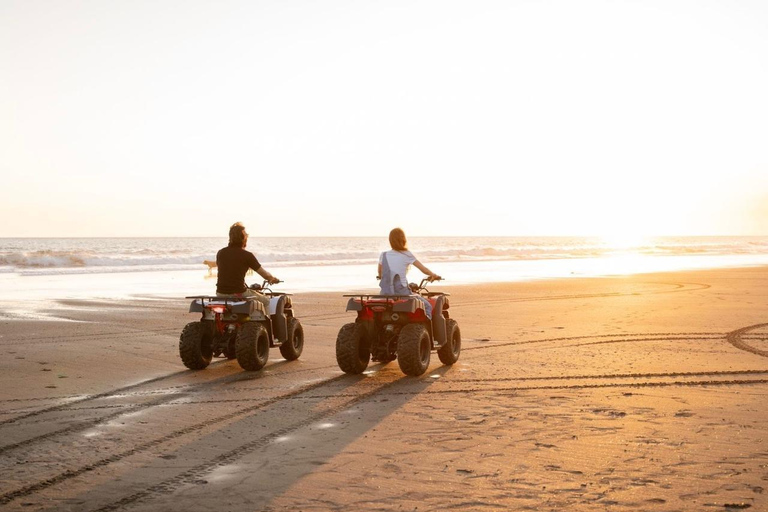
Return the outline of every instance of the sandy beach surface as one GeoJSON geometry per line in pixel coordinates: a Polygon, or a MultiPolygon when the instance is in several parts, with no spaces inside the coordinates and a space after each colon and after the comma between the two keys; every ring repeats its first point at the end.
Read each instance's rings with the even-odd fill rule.
{"type": "Polygon", "coordinates": [[[186,371],[178,356],[178,336],[184,324],[196,318],[186,312],[188,300],[96,302],[62,301],[45,321],[0,320],[0,458],[0,506],[3,510],[136,511],[511,510],[587,510],[667,511],[768,509],[768,267],[759,267],[439,288],[452,292],[451,315],[460,323],[463,351],[454,367],[442,366],[435,355],[423,378],[404,377],[396,363],[372,364],[363,376],[344,376],[336,366],[334,344],[339,327],[353,318],[340,294],[296,294],[294,304],[305,329],[306,347],[300,360],[286,363],[273,348],[268,365],[260,372],[244,372],[235,361],[217,360],[204,371],[186,371]]]}

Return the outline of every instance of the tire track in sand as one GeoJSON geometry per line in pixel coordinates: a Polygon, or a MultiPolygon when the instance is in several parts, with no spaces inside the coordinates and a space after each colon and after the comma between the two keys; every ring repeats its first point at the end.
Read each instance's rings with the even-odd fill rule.
{"type": "MultiPolygon", "coordinates": [[[[312,384],[247,408],[180,429],[159,438],[76,469],[68,470],[58,475],[0,496],[0,504],[4,504],[23,496],[29,495],[98,468],[103,467],[141,452],[146,451],[182,436],[191,434],[207,427],[249,414],[280,401],[296,399],[351,398],[350,402],[310,416],[299,422],[268,434],[209,460],[181,474],[98,509],[102,511],[119,509],[124,506],[156,495],[172,492],[175,487],[222,464],[232,461],[265,445],[280,436],[341,411],[373,395],[389,389],[393,383],[388,383],[362,394],[301,395],[347,376],[340,375],[330,379],[312,384]]],[[[443,393],[478,393],[517,392],[529,390],[552,390],[624,387],[636,388],[645,387],[742,385],[768,383],[768,379],[730,380],[709,380],[690,381],[618,383],[600,383],[512,387],[490,390],[471,388],[452,389],[390,392],[395,395],[443,393]]],[[[459,379],[449,383],[548,380],[602,379],[705,376],[747,375],[766,374],[768,370],[745,370],[739,371],[681,372],[634,374],[613,374],[515,378],[503,379],[459,379]]],[[[759,324],[728,333],[725,337],[732,343],[743,343],[741,337],[745,333],[768,325],[759,324]]],[[[555,338],[516,343],[533,343],[601,337],[635,336],[623,334],[555,338]]],[[[474,349],[491,349],[500,345],[491,345],[474,349]]],[[[712,336],[723,336],[716,333],[699,333],[712,336]]],[[[685,333],[667,333],[679,336],[685,333]]]]}
{"type": "MultiPolygon", "coordinates": [[[[182,391],[176,392],[161,391],[162,397],[142,403],[127,404],[112,413],[76,423],[63,428],[0,447],[0,455],[10,451],[31,445],[54,437],[68,434],[91,428],[95,426],[115,419],[129,412],[133,413],[142,410],[165,405],[185,397],[201,389],[207,389],[214,385],[230,384],[254,379],[248,373],[243,372],[226,376],[221,379],[194,384],[183,387],[182,391]]],[[[126,392],[141,386],[157,382],[189,372],[189,369],[162,377],[147,380],[137,384],[62,404],[30,412],[21,416],[0,421],[0,426],[16,423],[46,413],[62,411],[76,411],[80,409],[73,406],[100,399],[130,396],[145,396],[158,393],[132,394],[126,392]]],[[[276,378],[287,373],[300,373],[314,369],[303,369],[298,371],[267,375],[258,372],[256,378],[276,378]]],[[[113,405],[102,409],[116,409],[113,405]]],[[[224,364],[229,361],[219,361],[224,364]]]]}
{"type": "Polygon", "coordinates": [[[768,351],[758,349],[744,342],[744,334],[751,331],[757,330],[761,328],[768,327],[768,323],[762,323],[742,328],[732,332],[727,335],[727,341],[739,349],[764,357],[768,357],[768,351]]]}
{"type": "MultiPolygon", "coordinates": [[[[187,470],[173,477],[109,504],[92,511],[95,512],[105,512],[123,509],[127,505],[157,496],[170,494],[181,485],[198,480],[217,467],[231,463],[265,446],[283,436],[348,409],[397,384],[400,380],[393,380],[369,391],[354,395],[351,400],[344,403],[310,415],[299,421],[279,429],[239,446],[187,470]]],[[[344,396],[340,394],[332,397],[344,396]]],[[[346,377],[343,375],[338,378],[346,377]]]]}
{"type": "Polygon", "coordinates": [[[696,291],[711,288],[711,285],[700,283],[660,283],[653,282],[645,284],[653,284],[673,286],[675,288],[671,290],[654,290],[635,292],[613,292],[586,294],[556,295],[550,296],[519,297],[506,299],[494,299],[466,302],[458,303],[449,307],[454,308],[468,306],[492,304],[501,304],[517,302],[533,302],[555,300],[566,300],[588,298],[609,298],[631,296],[636,296],[696,291]]]}
{"type": "Polygon", "coordinates": [[[534,340],[502,342],[496,342],[490,345],[477,346],[473,347],[462,347],[462,352],[477,350],[485,350],[500,347],[542,343],[556,341],[573,341],[586,339],[605,338],[622,338],[631,337],[631,339],[594,342],[587,344],[610,343],[618,342],[639,341],[679,340],[698,339],[719,339],[727,334],[719,333],[693,332],[695,333],[629,333],[597,335],[589,335],[549,338],[534,340]]]}
{"type": "Polygon", "coordinates": [[[245,408],[176,430],[159,438],[147,442],[124,451],[74,469],[67,470],[57,475],[0,495],[0,505],[4,505],[19,498],[41,491],[52,486],[94,470],[122,460],[126,458],[157,447],[167,442],[177,440],[181,436],[189,435],[208,427],[234,419],[240,416],[245,416],[276,403],[329,384],[346,377],[346,375],[339,375],[332,378],[304,386],[289,393],[268,399],[258,404],[245,408]]]}
{"type": "MultiPolygon", "coordinates": [[[[652,388],[671,387],[724,386],[768,384],[768,378],[764,379],[720,380],[681,381],[659,382],[615,383],[605,383],[562,385],[549,385],[518,387],[499,387],[491,389],[475,388],[447,389],[432,389],[424,391],[408,391],[390,392],[391,395],[399,396],[408,395],[406,396],[452,394],[484,394],[489,395],[501,393],[548,390],[572,390],[614,388],[652,388]]],[[[305,398],[312,399],[322,399],[344,397],[350,397],[350,394],[338,394],[334,395],[312,395],[305,398]]]]}

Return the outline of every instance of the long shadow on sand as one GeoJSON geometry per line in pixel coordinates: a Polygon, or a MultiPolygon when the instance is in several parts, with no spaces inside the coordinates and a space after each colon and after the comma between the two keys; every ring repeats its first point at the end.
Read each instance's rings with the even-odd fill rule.
{"type": "Polygon", "coordinates": [[[441,366],[421,378],[404,377],[391,365],[362,376],[342,376],[322,385],[322,390],[311,390],[280,399],[207,435],[194,439],[175,451],[162,454],[152,462],[120,476],[120,481],[106,482],[68,501],[77,510],[116,510],[128,507],[139,510],[185,510],[220,505],[229,510],[245,510],[262,509],[286,490],[317,469],[429,387],[436,377],[450,370],[441,366]]]}

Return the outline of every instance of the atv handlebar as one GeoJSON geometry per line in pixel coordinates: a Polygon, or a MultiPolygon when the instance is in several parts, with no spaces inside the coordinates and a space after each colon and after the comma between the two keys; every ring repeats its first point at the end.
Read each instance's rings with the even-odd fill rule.
{"type": "MultiPolygon", "coordinates": [[[[438,275],[433,275],[435,276],[429,276],[426,278],[424,278],[419,286],[419,288],[423,287],[424,282],[431,282],[444,280],[445,279],[438,275]]],[[[380,281],[382,278],[381,276],[377,275],[375,279],[380,281]]]]}
{"type": "Polygon", "coordinates": [[[441,276],[436,275],[430,276],[421,280],[419,286],[414,283],[409,283],[409,288],[412,293],[421,294],[421,292],[425,292],[430,293],[426,286],[426,284],[431,282],[444,280],[441,276]]]}
{"type": "Polygon", "coordinates": [[[279,279],[270,284],[268,280],[265,279],[261,285],[255,283],[249,286],[249,289],[256,291],[262,291],[267,290],[265,291],[271,292],[270,286],[276,284],[283,283],[283,281],[279,279]]]}
{"type": "Polygon", "coordinates": [[[429,283],[443,280],[442,276],[437,275],[433,275],[423,279],[422,280],[415,291],[426,290],[426,284],[429,283]]]}

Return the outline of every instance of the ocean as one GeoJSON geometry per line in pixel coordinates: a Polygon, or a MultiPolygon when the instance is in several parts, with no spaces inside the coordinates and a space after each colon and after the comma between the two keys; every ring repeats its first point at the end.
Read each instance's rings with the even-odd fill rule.
{"type": "MultiPolygon", "coordinates": [[[[0,238],[0,273],[14,273],[27,276],[40,275],[193,270],[200,269],[203,260],[214,260],[217,251],[226,244],[226,238],[0,238]]],[[[613,257],[630,254],[645,256],[709,256],[742,255],[758,256],[768,254],[768,237],[669,237],[648,239],[639,243],[617,247],[598,238],[548,237],[436,237],[432,238],[414,238],[409,241],[410,248],[423,263],[439,262],[515,261],[613,257]]],[[[389,248],[386,238],[251,238],[248,247],[266,267],[350,265],[375,263],[379,253],[389,248]]]]}
{"type": "MultiPolygon", "coordinates": [[[[227,243],[225,238],[0,238],[0,302],[52,301],[59,299],[107,299],[175,297],[215,292],[215,271],[210,271],[203,261],[215,259],[216,252],[227,243]]],[[[591,237],[417,237],[409,239],[409,247],[419,260],[446,279],[444,285],[570,277],[585,277],[752,265],[768,265],[768,237],[658,237],[635,242],[614,243],[591,237]]],[[[389,248],[386,237],[325,238],[321,237],[271,238],[251,237],[248,247],[268,270],[285,282],[278,289],[291,292],[313,291],[372,290],[377,288],[376,265],[379,253],[389,248]]],[[[410,281],[418,281],[420,272],[414,268],[409,275],[410,281]]],[[[255,273],[245,279],[250,283],[260,281],[255,273]]]]}

